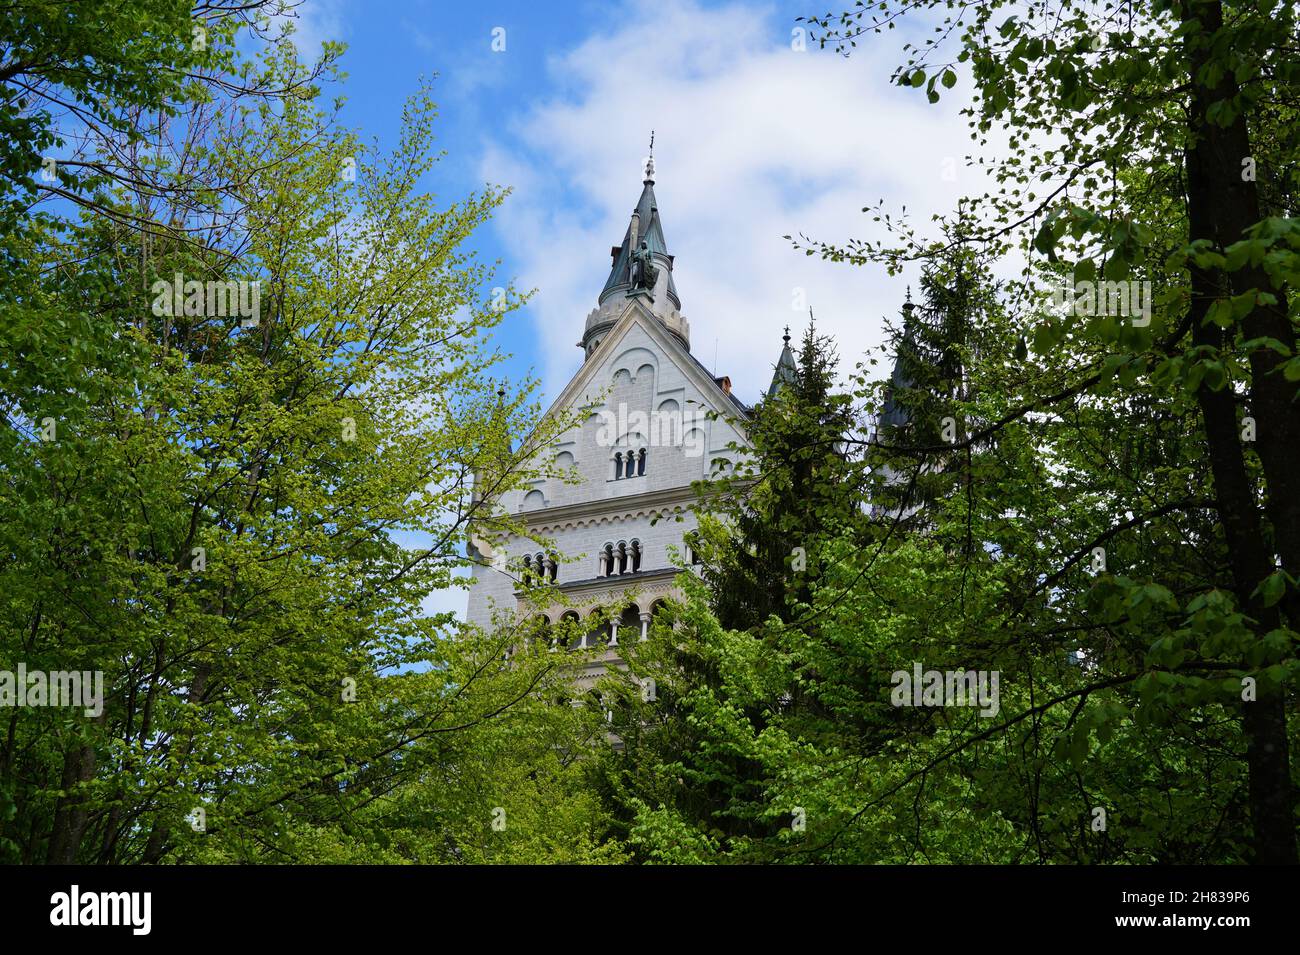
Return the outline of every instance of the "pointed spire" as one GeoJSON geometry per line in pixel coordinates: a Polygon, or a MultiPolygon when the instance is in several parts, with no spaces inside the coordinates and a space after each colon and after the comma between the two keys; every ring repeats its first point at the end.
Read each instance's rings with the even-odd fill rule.
{"type": "Polygon", "coordinates": [[[654,134],[652,130],[649,155],[645,159],[642,190],[620,244],[611,248],[611,265],[608,277],[599,295],[597,305],[587,317],[580,345],[588,358],[593,354],[601,339],[633,302],[660,322],[686,350],[690,349],[689,323],[683,315],[673,273],[674,257],[668,250],[654,190],[654,134]]]}
{"type": "Polygon", "coordinates": [[[667,248],[654,190],[654,173],[653,145],[654,135],[652,130],[650,152],[645,163],[645,176],[642,193],[632,214],[630,222],[621,245],[611,248],[612,264],[611,271],[598,300],[602,304],[617,291],[627,292],[630,288],[630,272],[631,256],[643,243],[660,265],[667,268],[667,295],[673,307],[680,309],[680,303],[672,273],[672,257],[667,248]]]}
{"type": "Polygon", "coordinates": [[[896,428],[907,424],[910,418],[908,411],[897,401],[897,396],[912,388],[914,384],[905,373],[903,357],[900,352],[915,347],[916,326],[912,320],[916,306],[912,300],[910,284],[906,290],[906,298],[902,308],[904,324],[899,342],[899,349],[896,353],[884,404],[877,422],[877,430],[887,428],[896,428]]]}
{"type": "MultiPolygon", "coordinates": [[[[496,393],[497,399],[496,408],[493,415],[494,421],[508,428],[509,423],[504,406],[504,400],[507,394],[508,378],[502,378],[497,383],[498,387],[496,393]]],[[[512,453],[515,448],[513,437],[507,436],[507,444],[512,453]]]]}
{"type": "Polygon", "coordinates": [[[791,339],[789,326],[787,324],[783,338],[783,348],[775,368],[773,377],[766,396],[772,398],[783,386],[792,385],[796,379],[797,371],[797,366],[794,355],[789,343],[791,339]]]}

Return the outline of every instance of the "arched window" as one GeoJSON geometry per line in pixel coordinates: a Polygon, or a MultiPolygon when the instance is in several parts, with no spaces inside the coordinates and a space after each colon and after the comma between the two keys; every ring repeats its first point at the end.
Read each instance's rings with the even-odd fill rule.
{"type": "Polygon", "coordinates": [[[548,559],[546,566],[550,582],[555,582],[557,578],[558,564],[554,557],[548,559]]]}
{"type": "MultiPolygon", "coordinates": [[[[565,627],[570,627],[580,622],[579,615],[573,611],[568,611],[561,616],[560,624],[565,627]]],[[[566,640],[557,635],[552,640],[552,647],[556,648],[561,646],[565,649],[571,649],[571,644],[566,640]]]]}
{"type": "Polygon", "coordinates": [[[631,543],[631,571],[634,573],[640,570],[642,555],[642,549],[639,540],[633,540],[631,543]]]}
{"type": "Polygon", "coordinates": [[[619,542],[617,554],[618,566],[618,574],[626,574],[628,567],[628,555],[626,542],[619,542]]]}
{"type": "Polygon", "coordinates": [[[622,642],[634,642],[641,632],[640,616],[636,605],[630,604],[622,610],[612,627],[610,645],[615,646],[622,642]]]}
{"type": "Polygon", "coordinates": [[[623,456],[621,451],[614,454],[614,479],[619,481],[623,476],[623,456]]]}
{"type": "MultiPolygon", "coordinates": [[[[553,643],[553,638],[551,634],[551,622],[549,616],[545,614],[539,614],[534,619],[534,625],[538,638],[549,644],[553,643]]],[[[531,647],[533,643],[533,639],[531,636],[525,639],[525,648],[531,647]]],[[[511,655],[513,655],[513,648],[511,648],[511,655]]]]}
{"type": "Polygon", "coordinates": [[[647,450],[642,447],[637,458],[637,473],[639,477],[645,475],[647,450]]]}
{"type": "Polygon", "coordinates": [[[531,555],[525,555],[523,559],[523,574],[526,578],[532,571],[532,560],[531,555]]]}
{"type": "Polygon", "coordinates": [[[600,555],[600,571],[599,576],[610,576],[614,574],[614,553],[612,543],[606,543],[600,555]]]}
{"type": "Polygon", "coordinates": [[[629,478],[635,476],[636,460],[634,452],[629,450],[626,456],[625,465],[625,476],[629,478]]]}
{"type": "Polygon", "coordinates": [[[589,628],[583,639],[582,647],[587,648],[594,648],[604,646],[609,643],[610,624],[605,620],[601,611],[597,610],[592,612],[588,620],[589,628]]]}

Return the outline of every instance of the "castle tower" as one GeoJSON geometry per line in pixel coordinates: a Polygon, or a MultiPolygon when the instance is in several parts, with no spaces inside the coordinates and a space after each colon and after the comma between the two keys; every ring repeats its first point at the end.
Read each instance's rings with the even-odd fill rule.
{"type": "Polygon", "coordinates": [[[585,634],[576,646],[599,651],[578,679],[580,684],[594,680],[629,641],[642,640],[657,604],[675,594],[674,579],[690,558],[683,538],[695,528],[693,481],[709,479],[738,457],[731,444],[744,445],[743,426],[749,410],[731,394],[730,378],[714,376],[689,353],[689,323],[683,317],[655,192],[653,160],[648,162],[640,196],[620,245],[611,248],[612,268],[582,331],[583,363],[546,415],[577,413],[578,424],[541,452],[580,479],[576,484],[548,478],[502,496],[498,506],[522,519],[530,532],[554,541],[556,554],[547,554],[526,536],[494,541],[475,540],[469,622],[489,627],[495,612],[516,618],[545,616],[549,624],[576,613],[585,634]],[[532,606],[518,583],[525,567],[534,568],[539,563],[571,606],[532,606]]]}

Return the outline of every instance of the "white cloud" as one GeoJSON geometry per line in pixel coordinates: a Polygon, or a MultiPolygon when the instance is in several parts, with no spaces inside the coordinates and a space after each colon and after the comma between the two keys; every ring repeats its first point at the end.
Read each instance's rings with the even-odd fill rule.
{"type": "Polygon", "coordinates": [[[620,239],[640,191],[640,167],[650,129],[656,130],[656,191],[684,313],[691,323],[693,353],[711,367],[717,342],[717,372],[730,375],[741,399],[751,401],[767,387],[785,323],[801,329],[808,313],[792,309],[795,288],[803,288],[821,330],[835,334],[847,368],[882,338],[882,319],[897,316],[909,276],[889,280],[881,269],[827,263],[793,250],[782,235],[802,233],[830,241],[883,235],[861,210],[883,197],[894,211],[905,206],[913,223],[924,225],[932,213],[950,213],[960,195],[985,190],[962,159],[972,148],[957,86],[939,105],[927,105],[923,91],[890,88],[887,79],[900,58],[899,32],[867,39],[850,59],[811,47],[804,53],[790,49],[792,22],[740,6],[706,10],[687,0],[639,4],[604,21],[616,26],[552,57],[548,70],[558,92],[547,101],[528,104],[486,148],[481,168],[486,180],[514,185],[516,192],[496,219],[523,287],[538,288],[533,310],[542,347],[540,362],[547,394],[556,395],[581,362],[577,340],[609,270],[608,248],[620,239]],[[954,159],[955,181],[944,180],[945,158],[954,159]]]}
{"type": "MultiPolygon", "coordinates": [[[[468,590],[460,587],[450,587],[445,589],[430,592],[422,601],[421,610],[423,616],[431,616],[450,611],[456,614],[457,619],[464,621],[467,615],[468,590]]],[[[464,573],[457,576],[465,576],[464,573]]]]}
{"type": "Polygon", "coordinates": [[[342,41],[346,39],[347,31],[343,14],[343,0],[303,0],[288,15],[294,25],[293,41],[303,59],[309,62],[320,54],[321,44],[326,41],[342,41]]]}

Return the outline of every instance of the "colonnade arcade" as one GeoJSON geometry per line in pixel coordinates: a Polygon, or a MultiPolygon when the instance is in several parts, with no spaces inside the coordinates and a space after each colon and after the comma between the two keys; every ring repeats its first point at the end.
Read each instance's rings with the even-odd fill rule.
{"type": "MultiPolygon", "coordinates": [[[[582,650],[614,648],[631,640],[644,641],[648,636],[649,627],[654,616],[660,613],[665,605],[664,598],[628,602],[617,616],[612,617],[609,607],[595,607],[582,610],[556,610],[537,615],[536,620],[549,635],[557,622],[569,625],[587,623],[579,637],[563,648],[567,650],[582,650]]],[[[550,637],[553,649],[559,649],[556,637],[550,637]]]]}

